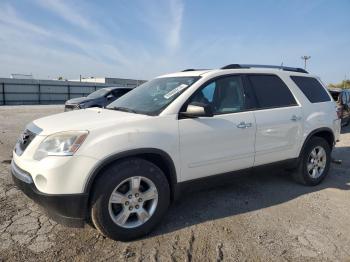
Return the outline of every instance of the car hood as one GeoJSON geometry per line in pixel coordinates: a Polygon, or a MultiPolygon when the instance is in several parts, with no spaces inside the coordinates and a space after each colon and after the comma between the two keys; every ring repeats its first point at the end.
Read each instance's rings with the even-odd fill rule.
{"type": "Polygon", "coordinates": [[[42,129],[40,135],[49,135],[54,133],[66,131],[81,130],[86,130],[90,131],[95,129],[104,128],[109,126],[113,126],[139,120],[150,118],[150,116],[138,114],[123,112],[114,110],[110,110],[97,108],[91,108],[85,109],[61,113],[38,119],[33,121],[34,125],[42,129]]]}
{"type": "Polygon", "coordinates": [[[74,98],[67,101],[66,100],[66,104],[79,104],[84,102],[88,102],[92,100],[92,99],[85,97],[80,97],[78,98],[74,98]]]}

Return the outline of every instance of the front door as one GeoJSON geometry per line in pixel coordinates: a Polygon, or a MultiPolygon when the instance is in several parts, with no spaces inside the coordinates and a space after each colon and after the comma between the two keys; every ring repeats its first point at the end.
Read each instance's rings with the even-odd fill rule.
{"type": "Polygon", "coordinates": [[[196,103],[201,103],[210,105],[214,113],[214,117],[203,117],[191,119],[179,119],[179,132],[181,164],[181,180],[184,181],[221,173],[252,167],[254,162],[254,150],[256,126],[253,112],[247,111],[250,101],[243,84],[243,79],[238,75],[232,75],[230,76],[220,77],[201,88],[192,96],[187,104],[196,103]]]}

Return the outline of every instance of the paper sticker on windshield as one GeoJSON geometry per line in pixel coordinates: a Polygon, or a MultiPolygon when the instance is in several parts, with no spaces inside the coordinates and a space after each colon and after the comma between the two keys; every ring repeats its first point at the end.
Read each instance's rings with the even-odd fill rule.
{"type": "Polygon", "coordinates": [[[188,87],[188,85],[184,84],[182,84],[172,90],[166,94],[164,96],[165,99],[169,99],[170,98],[184,89],[188,87]]]}

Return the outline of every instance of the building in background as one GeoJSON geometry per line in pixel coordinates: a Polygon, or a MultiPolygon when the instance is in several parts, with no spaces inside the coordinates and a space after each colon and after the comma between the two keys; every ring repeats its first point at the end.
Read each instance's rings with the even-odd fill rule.
{"type": "Polygon", "coordinates": [[[32,74],[11,74],[11,78],[14,79],[34,79],[32,74]]]}
{"type": "Polygon", "coordinates": [[[146,80],[126,79],[122,78],[104,77],[92,77],[88,78],[82,78],[78,80],[69,80],[71,81],[75,81],[91,83],[99,83],[114,86],[133,87],[135,87],[141,85],[141,84],[146,82],[146,80]]]}

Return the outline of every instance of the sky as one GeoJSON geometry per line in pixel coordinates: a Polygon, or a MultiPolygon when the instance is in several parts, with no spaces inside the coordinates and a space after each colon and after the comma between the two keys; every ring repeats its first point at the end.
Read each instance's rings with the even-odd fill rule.
{"type": "Polygon", "coordinates": [[[301,56],[309,55],[307,70],[319,76],[326,83],[341,82],[345,77],[350,78],[350,0],[260,0],[211,1],[197,0],[106,0],[102,1],[54,0],[0,0],[0,77],[9,77],[11,73],[30,74],[39,79],[57,79],[60,75],[66,79],[79,79],[79,74],[83,77],[116,77],[142,79],[150,79],[161,74],[179,71],[188,68],[219,68],[230,63],[282,65],[300,67],[304,66],[301,56]]]}

